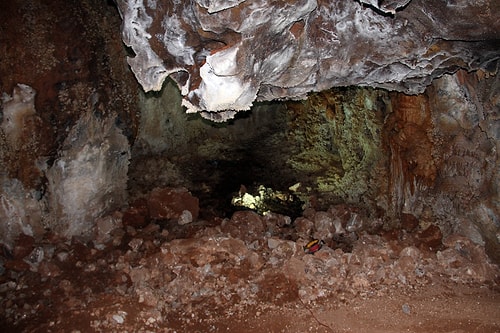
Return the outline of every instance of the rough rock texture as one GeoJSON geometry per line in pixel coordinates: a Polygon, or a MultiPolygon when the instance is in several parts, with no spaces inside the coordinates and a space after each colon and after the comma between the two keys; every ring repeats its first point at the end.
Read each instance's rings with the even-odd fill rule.
{"type": "Polygon", "coordinates": [[[124,59],[126,52],[119,38],[112,38],[120,29],[120,19],[115,6],[104,1],[81,1],[70,4],[66,1],[14,1],[0,2],[0,92],[2,96],[0,108],[0,190],[1,242],[10,246],[19,232],[40,238],[45,230],[55,230],[69,236],[82,234],[91,237],[89,228],[95,223],[93,219],[110,212],[126,203],[126,186],[130,143],[137,130],[137,85],[124,59]]]}
{"type": "Polygon", "coordinates": [[[34,191],[27,190],[19,180],[14,178],[9,178],[1,174],[0,179],[1,184],[0,191],[0,219],[1,221],[0,226],[1,242],[8,246],[12,246],[15,238],[21,235],[40,236],[45,232],[44,224],[42,217],[44,210],[44,202],[40,201],[39,194],[34,191]]]}
{"type": "MultiPolygon", "coordinates": [[[[362,228],[349,232],[356,237],[343,237],[353,217],[357,216],[370,224],[369,218],[348,205],[336,205],[325,211],[309,210],[306,215],[314,220],[308,230],[278,224],[278,219],[266,219],[250,211],[240,212],[216,223],[179,226],[174,223],[162,227],[154,223],[138,229],[116,225],[109,240],[98,246],[73,240],[67,243],[51,236],[38,243],[31,237],[19,237],[12,253],[0,252],[0,328],[5,332],[79,331],[84,332],[293,332],[475,332],[494,333],[500,329],[498,281],[500,270],[489,261],[482,247],[461,236],[452,235],[444,239],[424,230],[368,233],[362,228]],[[302,249],[313,234],[326,239],[326,244],[315,255],[306,254],[302,249]]],[[[309,220],[304,215],[293,222],[297,226],[309,220]]]]}
{"type": "Polygon", "coordinates": [[[48,191],[51,220],[49,224],[52,230],[59,234],[67,237],[76,236],[90,237],[96,218],[120,208],[126,203],[127,195],[126,191],[128,166],[130,157],[129,144],[127,139],[115,125],[113,118],[99,119],[92,115],[82,116],[82,117],[69,133],[60,157],[55,160],[53,166],[46,171],[46,175],[48,182],[48,191]]]}
{"type": "Polygon", "coordinates": [[[178,224],[187,224],[198,218],[199,210],[199,202],[197,198],[192,196],[187,189],[161,188],[156,188],[151,193],[148,199],[149,216],[153,219],[178,220],[178,224]]]}
{"type": "Polygon", "coordinates": [[[307,92],[324,90],[334,86],[365,85],[390,89],[413,94],[422,92],[433,79],[461,68],[470,70],[488,67],[499,55],[498,33],[500,26],[496,14],[500,9],[497,1],[450,1],[430,2],[421,0],[389,1],[327,1],[305,0],[292,2],[282,1],[208,1],[204,0],[171,2],[121,0],[117,2],[123,21],[123,40],[135,53],[127,59],[144,91],[160,90],[168,75],[177,82],[184,97],[183,103],[190,112],[200,112],[203,116],[216,121],[223,121],[233,117],[236,110],[248,110],[255,100],[272,100],[282,98],[304,98],[307,92]]]}
{"type": "Polygon", "coordinates": [[[499,248],[498,171],[497,145],[499,98],[499,78],[494,72],[480,71],[469,73],[460,71],[434,81],[423,94],[410,95],[378,89],[353,87],[332,89],[310,95],[307,100],[255,106],[250,114],[227,124],[211,126],[183,117],[178,94],[175,105],[168,103],[171,83],[157,96],[149,96],[147,104],[158,108],[151,112],[159,115],[165,109],[157,124],[167,124],[168,139],[163,147],[138,142],[160,142],[153,131],[141,135],[135,148],[150,147],[152,151],[163,149],[163,154],[142,156],[137,152],[132,160],[130,190],[133,198],[157,186],[185,186],[199,197],[202,211],[215,206],[217,216],[227,216],[229,209],[223,206],[244,185],[248,194],[257,195],[260,184],[283,192],[292,187],[295,195],[312,207],[325,210],[331,203],[348,202],[368,210],[376,223],[383,223],[385,228],[406,227],[406,213],[416,217],[418,224],[439,226],[445,235],[458,233],[486,246],[487,253],[498,261],[499,248]],[[181,132],[175,125],[185,124],[181,132]],[[221,198],[217,207],[215,197],[221,198]]]}
{"type": "Polygon", "coordinates": [[[5,136],[5,140],[10,149],[15,150],[20,150],[23,144],[22,139],[31,139],[30,131],[31,133],[34,129],[32,123],[36,122],[36,118],[35,101],[36,91],[29,86],[22,84],[18,84],[14,89],[12,96],[5,94],[2,97],[2,106],[3,118],[1,124],[2,131],[5,136]]]}
{"type": "Polygon", "coordinates": [[[351,88],[343,88],[312,94],[307,100],[287,103],[289,116],[287,141],[295,148],[287,161],[291,168],[309,176],[300,179],[301,185],[300,192],[309,187],[321,193],[328,193],[332,199],[361,203],[371,205],[370,200],[374,200],[381,191],[380,187],[372,183],[372,179],[378,178],[383,161],[382,128],[389,101],[387,92],[382,90],[351,88]],[[313,112],[304,112],[309,109],[313,112]]]}
{"type": "Polygon", "coordinates": [[[452,227],[451,232],[464,234],[478,244],[484,244],[488,252],[496,261],[500,261],[500,190],[499,186],[500,168],[499,148],[500,138],[500,79],[498,75],[491,77],[482,72],[471,74],[460,72],[455,76],[447,76],[436,81],[429,93],[430,102],[436,105],[432,118],[435,128],[433,132],[434,147],[433,152],[434,163],[439,166],[433,194],[424,201],[425,205],[435,207],[437,219],[448,221],[447,225],[452,227]]]}
{"type": "MultiPolygon", "coordinates": [[[[137,43],[126,49],[119,37],[121,20],[114,4],[100,0],[64,1],[14,0],[0,3],[0,332],[328,332],[499,332],[499,283],[500,243],[499,202],[500,82],[498,58],[498,1],[372,1],[241,1],[120,1],[126,41],[137,43]],[[338,87],[309,94],[309,99],[282,103],[258,102],[249,113],[239,113],[236,120],[218,124],[184,112],[182,104],[223,109],[240,102],[245,109],[256,99],[303,97],[307,91],[352,83],[412,92],[425,91],[415,96],[368,87],[338,87]],[[302,199],[299,216],[277,211],[277,205],[265,216],[228,207],[234,194],[253,194],[260,189],[302,199]],[[161,91],[143,92],[125,62],[126,54],[136,75],[161,91]],[[315,255],[305,254],[302,247],[314,237],[325,243],[315,255]],[[162,83],[168,75],[184,89],[179,92],[172,80],[162,83]]],[[[205,113],[206,117],[223,120],[232,114],[205,113]]]]}
{"type": "MultiPolygon", "coordinates": [[[[429,236],[459,234],[486,248],[487,253],[498,262],[500,253],[498,127],[499,92],[498,69],[498,23],[492,20],[499,7],[496,1],[445,1],[434,3],[419,1],[391,1],[295,2],[296,8],[285,2],[248,1],[136,2],[119,3],[126,38],[145,43],[125,50],[118,36],[122,22],[114,5],[94,0],[81,1],[73,7],[62,1],[47,3],[35,0],[4,2],[0,5],[2,98],[0,126],[0,207],[2,242],[10,248],[19,232],[39,239],[45,231],[107,239],[108,230],[119,224],[143,228],[152,219],[141,201],[154,187],[187,188],[199,201],[201,218],[230,217],[235,210],[227,207],[234,193],[244,189],[250,193],[262,185],[282,192],[291,188],[310,208],[323,209],[341,202],[351,203],[370,216],[370,222],[359,219],[352,220],[353,231],[359,223],[368,228],[424,228],[429,236]],[[197,114],[185,114],[181,103],[231,103],[240,85],[245,88],[241,98],[251,104],[256,99],[303,97],[306,91],[353,83],[413,92],[425,90],[423,94],[410,96],[381,89],[353,87],[310,93],[309,99],[284,103],[259,102],[249,113],[239,113],[236,121],[218,124],[203,121],[197,114]],[[152,78],[141,69],[145,58],[160,65],[148,69],[175,68],[170,77],[186,88],[179,93],[172,80],[160,84],[169,74],[160,71],[155,92],[141,92],[125,61],[126,53],[137,77],[152,78]],[[131,207],[122,216],[116,210],[125,205],[129,194],[131,207]],[[233,68],[243,69],[234,75],[220,76],[218,70],[229,71],[233,68]],[[474,72],[456,71],[460,68],[484,68],[474,72]],[[141,20],[134,23],[126,19],[137,14],[141,20]],[[136,39],[149,32],[151,38],[136,39]],[[159,16],[169,9],[170,17],[159,16]],[[130,10],[145,5],[146,10],[130,10]],[[234,62],[225,62],[232,55],[234,62]]],[[[327,231],[324,218],[299,222],[299,227],[307,231],[313,222],[327,231]]],[[[186,213],[181,223],[197,220],[186,213]]]]}

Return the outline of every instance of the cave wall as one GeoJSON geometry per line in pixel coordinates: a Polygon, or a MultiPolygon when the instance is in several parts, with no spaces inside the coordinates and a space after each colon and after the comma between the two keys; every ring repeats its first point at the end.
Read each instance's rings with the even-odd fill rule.
{"type": "MultiPolygon", "coordinates": [[[[161,91],[153,93],[141,92],[138,107],[141,113],[137,136],[131,148],[132,154],[129,177],[129,193],[132,198],[144,195],[155,187],[170,186],[183,186],[198,194],[204,193],[211,194],[215,197],[222,194],[214,187],[227,185],[233,187],[231,191],[237,191],[241,184],[249,185],[253,179],[270,180],[271,176],[247,174],[258,172],[257,164],[264,164],[267,169],[276,173],[282,173],[284,161],[277,158],[283,156],[275,154],[280,148],[286,135],[286,105],[282,103],[259,103],[252,108],[251,112],[239,114],[236,120],[220,123],[215,123],[204,119],[197,114],[186,114],[185,109],[182,105],[182,97],[175,82],[168,80],[161,91]]],[[[230,191],[228,187],[226,194],[230,191]]]]}
{"type": "Polygon", "coordinates": [[[104,1],[14,1],[0,2],[0,91],[2,95],[0,118],[1,127],[0,136],[0,220],[1,242],[10,246],[20,232],[39,238],[44,232],[51,230],[68,237],[77,236],[91,237],[90,229],[96,218],[126,204],[126,188],[129,151],[137,130],[137,111],[138,87],[125,61],[126,51],[116,34],[121,23],[115,6],[104,1]]]}
{"type": "Polygon", "coordinates": [[[289,157],[289,167],[302,172],[302,185],[299,189],[306,198],[308,193],[319,193],[322,208],[331,203],[346,202],[365,207],[373,218],[384,216],[386,228],[400,227],[402,214],[410,214],[418,218],[422,230],[431,225],[438,226],[444,235],[460,234],[485,247],[491,257],[498,261],[500,228],[498,190],[499,165],[498,156],[499,76],[480,71],[471,73],[460,71],[453,75],[446,75],[434,81],[422,95],[408,95],[377,89],[356,88],[336,89],[312,94],[307,101],[288,103],[289,121],[289,144],[295,144],[297,153],[289,157]]]}
{"type": "Polygon", "coordinates": [[[446,76],[434,82],[428,93],[430,102],[434,105],[433,120],[435,127],[434,136],[439,143],[438,148],[434,153],[434,159],[439,168],[434,190],[435,196],[424,199],[425,204],[433,206],[438,220],[446,221],[452,231],[466,235],[478,244],[484,244],[490,256],[494,257],[497,262],[500,258],[499,253],[500,235],[499,164],[498,147],[500,135],[499,127],[500,103],[500,83],[498,75],[492,76],[482,71],[471,73],[460,71],[454,76],[446,76]]]}
{"type": "Polygon", "coordinates": [[[311,94],[307,100],[299,102],[288,102],[288,144],[297,146],[293,153],[289,156],[288,163],[292,169],[301,171],[301,189],[309,188],[323,197],[325,204],[343,202],[349,202],[374,207],[373,202],[380,190],[372,181],[378,173],[383,172],[382,159],[384,155],[382,141],[382,132],[385,115],[390,102],[388,92],[380,89],[349,87],[351,88],[336,88],[323,92],[311,94]]]}

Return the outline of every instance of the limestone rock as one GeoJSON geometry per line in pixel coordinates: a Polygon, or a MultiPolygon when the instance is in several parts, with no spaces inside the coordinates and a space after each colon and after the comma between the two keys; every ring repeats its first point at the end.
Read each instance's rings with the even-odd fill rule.
{"type": "Polygon", "coordinates": [[[11,248],[14,244],[16,238],[20,235],[25,235],[35,237],[40,237],[44,231],[44,227],[42,217],[44,201],[37,201],[33,191],[28,191],[18,179],[9,179],[0,175],[0,219],[3,223],[0,223],[0,242],[11,248]]]}

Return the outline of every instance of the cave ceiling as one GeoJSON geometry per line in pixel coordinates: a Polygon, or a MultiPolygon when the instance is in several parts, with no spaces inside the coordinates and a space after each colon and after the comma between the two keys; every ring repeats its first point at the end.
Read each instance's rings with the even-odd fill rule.
{"type": "Polygon", "coordinates": [[[498,18],[500,3],[495,0],[446,0],[441,1],[409,0],[383,1],[379,0],[339,1],[311,0],[280,1],[262,0],[218,0],[160,1],[116,0],[122,20],[122,39],[131,51],[127,61],[144,91],[160,91],[167,77],[171,77],[179,86],[187,112],[200,112],[202,116],[217,121],[224,121],[234,116],[237,111],[250,109],[255,101],[262,101],[305,98],[309,92],[350,85],[378,87],[410,94],[420,93],[437,77],[463,69],[469,70],[488,69],[500,56],[500,25],[498,18]]]}

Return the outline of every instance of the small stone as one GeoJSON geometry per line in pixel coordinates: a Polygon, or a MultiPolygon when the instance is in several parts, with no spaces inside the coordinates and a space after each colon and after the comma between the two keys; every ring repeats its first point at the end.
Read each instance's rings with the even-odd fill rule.
{"type": "Polygon", "coordinates": [[[232,237],[240,239],[247,243],[251,243],[256,240],[264,236],[265,230],[264,221],[259,215],[252,211],[236,211],[232,216],[228,224],[221,225],[223,231],[229,233],[232,237]]]}
{"type": "Polygon", "coordinates": [[[333,225],[332,217],[326,212],[322,211],[317,211],[314,217],[314,223],[316,230],[325,230],[327,233],[333,225]]]}
{"type": "Polygon", "coordinates": [[[61,275],[61,270],[54,262],[48,261],[50,262],[42,262],[39,267],[38,271],[42,277],[56,277],[60,275],[61,275]]]}
{"type": "Polygon", "coordinates": [[[69,293],[73,291],[73,287],[71,282],[70,281],[65,279],[60,282],[58,286],[59,286],[59,288],[63,290],[65,293],[69,293]]]}
{"type": "Polygon", "coordinates": [[[148,204],[147,200],[143,198],[139,198],[131,204],[129,209],[124,212],[122,220],[125,226],[130,226],[134,228],[142,228],[149,224],[150,220],[149,215],[148,204]]]}
{"type": "Polygon", "coordinates": [[[91,263],[87,265],[84,269],[85,272],[92,272],[96,271],[96,267],[95,263],[91,263]]]}
{"type": "Polygon", "coordinates": [[[193,221],[193,217],[190,211],[188,210],[184,210],[179,217],[178,222],[179,225],[185,225],[190,223],[193,221]]]}
{"type": "Polygon", "coordinates": [[[33,250],[35,241],[33,237],[24,234],[20,234],[16,240],[16,243],[13,249],[13,257],[16,259],[21,259],[29,255],[33,250]]]}
{"type": "Polygon", "coordinates": [[[26,271],[30,269],[30,265],[26,262],[22,260],[9,260],[11,261],[6,261],[4,265],[5,269],[10,270],[17,272],[19,272],[26,271]]]}
{"type": "MultiPolygon", "coordinates": [[[[359,216],[358,214],[354,213],[352,213],[352,214],[348,222],[347,221],[346,230],[349,232],[353,232],[357,231],[361,229],[363,225],[363,221],[359,216]]],[[[341,231],[337,230],[336,229],[336,233],[341,233],[341,231]]]]}
{"type": "Polygon", "coordinates": [[[4,283],[0,285],[0,293],[6,292],[6,291],[10,290],[14,290],[15,289],[17,285],[16,282],[12,281],[11,281],[4,283]]]}
{"type": "Polygon", "coordinates": [[[408,315],[412,314],[411,313],[411,310],[409,305],[407,304],[403,304],[402,307],[403,314],[404,313],[408,315]]]}
{"type": "Polygon", "coordinates": [[[297,234],[304,238],[310,238],[310,236],[314,227],[314,223],[310,220],[304,217],[299,217],[294,221],[295,229],[297,233],[297,234]]]}
{"type": "Polygon", "coordinates": [[[278,227],[281,228],[291,224],[291,218],[288,216],[275,213],[271,212],[269,212],[265,214],[263,218],[264,222],[268,225],[268,228],[278,227]]]}
{"type": "Polygon", "coordinates": [[[309,207],[305,208],[302,214],[304,218],[311,220],[313,220],[316,213],[315,209],[312,208],[312,207],[309,207]]]}
{"type": "Polygon", "coordinates": [[[143,239],[139,238],[135,238],[129,242],[128,245],[134,252],[138,251],[138,250],[143,243],[143,239]]]}
{"type": "Polygon", "coordinates": [[[138,288],[136,291],[139,297],[138,301],[139,303],[143,303],[148,306],[155,307],[158,303],[159,299],[158,296],[150,289],[145,287],[143,288],[138,288]]]}
{"type": "Polygon", "coordinates": [[[139,285],[149,280],[151,276],[150,272],[147,268],[141,267],[137,267],[131,269],[129,274],[130,278],[135,285],[139,285]]]}
{"type": "Polygon", "coordinates": [[[190,212],[193,220],[198,219],[199,209],[199,200],[195,197],[185,188],[156,188],[151,191],[147,202],[150,218],[155,219],[178,219],[182,214],[186,210],[190,212]]]}
{"type": "Polygon", "coordinates": [[[41,247],[37,247],[32,250],[32,251],[25,259],[25,261],[32,265],[33,265],[37,266],[44,258],[45,252],[44,254],[44,249],[41,247]]]}
{"type": "Polygon", "coordinates": [[[117,314],[116,314],[112,316],[113,320],[115,320],[118,324],[122,324],[124,323],[124,319],[121,315],[117,314]]]}
{"type": "Polygon", "coordinates": [[[122,240],[123,237],[121,236],[116,236],[114,237],[112,242],[113,246],[117,247],[118,246],[121,244],[122,240]]]}
{"type": "Polygon", "coordinates": [[[274,249],[278,247],[282,242],[281,240],[273,238],[269,238],[267,241],[267,242],[269,249],[274,249]]]}
{"type": "Polygon", "coordinates": [[[423,277],[425,274],[425,269],[420,267],[417,267],[415,270],[415,275],[418,277],[423,277]]]}
{"type": "Polygon", "coordinates": [[[112,231],[118,228],[122,227],[121,217],[117,216],[105,216],[96,219],[95,243],[100,244],[106,243],[113,238],[112,231]]]}

